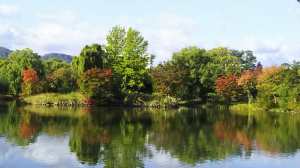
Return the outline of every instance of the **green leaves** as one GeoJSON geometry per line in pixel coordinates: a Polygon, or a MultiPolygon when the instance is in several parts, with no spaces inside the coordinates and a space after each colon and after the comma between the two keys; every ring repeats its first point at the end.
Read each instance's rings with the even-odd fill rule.
{"type": "Polygon", "coordinates": [[[109,34],[106,39],[107,39],[108,46],[103,46],[106,52],[105,57],[104,67],[113,70],[119,77],[123,79],[121,85],[123,92],[127,90],[131,92],[137,92],[140,88],[144,86],[143,80],[146,78],[146,75],[149,75],[149,70],[146,69],[153,56],[146,54],[148,43],[148,41],[145,41],[143,36],[141,36],[139,31],[129,28],[126,32],[124,27],[116,26],[109,31],[109,34]]]}
{"type": "Polygon", "coordinates": [[[77,71],[78,76],[79,75],[89,69],[94,68],[103,68],[103,63],[102,56],[103,52],[100,44],[92,44],[91,46],[87,45],[82,49],[78,57],[74,57],[71,63],[72,68],[76,71],[77,71]]]}
{"type": "Polygon", "coordinates": [[[8,56],[11,61],[12,62],[4,66],[0,69],[0,75],[5,77],[8,81],[10,84],[9,89],[10,87],[9,92],[15,95],[16,95],[20,92],[21,86],[22,71],[31,68],[36,71],[38,76],[43,76],[44,74],[44,68],[41,60],[39,55],[35,53],[31,50],[27,48],[22,50],[17,50],[9,54],[9,56],[8,56]]]}

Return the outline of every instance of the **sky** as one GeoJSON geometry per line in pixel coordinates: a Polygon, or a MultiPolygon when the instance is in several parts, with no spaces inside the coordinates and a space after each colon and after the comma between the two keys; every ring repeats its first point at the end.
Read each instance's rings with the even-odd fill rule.
{"type": "Polygon", "coordinates": [[[117,25],[127,28],[131,27],[139,32],[149,43],[147,52],[156,55],[155,63],[170,60],[173,52],[179,52],[183,47],[194,46],[208,50],[221,46],[239,50],[251,50],[260,62],[267,67],[272,64],[279,65],[285,62],[300,61],[300,4],[295,0],[253,0],[249,1],[235,0],[154,0],[114,0],[110,1],[98,0],[76,1],[72,0],[49,0],[45,1],[37,0],[26,1],[22,0],[0,0],[0,46],[13,50],[28,48],[41,55],[48,53],[63,53],[74,56],[78,55],[83,47],[93,43],[106,44],[106,38],[111,28],[117,25]]]}

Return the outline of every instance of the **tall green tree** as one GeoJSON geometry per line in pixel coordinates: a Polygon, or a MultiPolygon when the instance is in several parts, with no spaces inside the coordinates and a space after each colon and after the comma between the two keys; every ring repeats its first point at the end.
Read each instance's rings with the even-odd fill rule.
{"type": "Polygon", "coordinates": [[[219,66],[226,74],[229,73],[240,73],[241,71],[241,63],[238,57],[232,54],[232,50],[231,50],[226,47],[220,47],[222,46],[215,48],[209,51],[210,55],[210,56],[213,60],[213,62],[219,66]]]}
{"type": "Polygon", "coordinates": [[[8,56],[11,61],[12,62],[4,66],[0,69],[1,76],[5,77],[8,81],[10,83],[9,88],[9,92],[15,95],[19,93],[21,88],[22,77],[22,73],[24,69],[26,70],[30,68],[36,71],[38,76],[43,76],[44,74],[44,69],[41,59],[40,61],[40,56],[36,53],[35,53],[30,49],[27,48],[22,50],[17,50],[9,54],[8,56]]]}
{"type": "Polygon", "coordinates": [[[102,49],[100,44],[92,44],[91,46],[87,45],[82,49],[79,55],[79,56],[73,58],[71,65],[74,70],[78,72],[76,73],[79,75],[84,72],[90,69],[95,68],[99,68],[103,69],[102,49]]]}
{"type": "Polygon", "coordinates": [[[172,59],[171,63],[180,70],[186,71],[188,79],[184,81],[186,86],[189,88],[185,95],[185,98],[190,99],[194,99],[201,98],[205,103],[209,96],[209,95],[213,94],[215,89],[215,82],[222,72],[221,66],[213,61],[218,59],[209,52],[204,49],[200,49],[194,46],[192,47],[183,48],[179,53],[173,53],[172,59]]]}
{"type": "Polygon", "coordinates": [[[141,36],[139,31],[129,28],[126,32],[124,27],[116,26],[109,31],[109,34],[106,39],[107,39],[108,46],[103,46],[106,52],[105,57],[104,68],[111,69],[122,79],[120,84],[122,88],[123,92],[130,92],[128,93],[136,92],[145,85],[143,81],[150,72],[147,68],[148,64],[151,62],[151,58],[154,58],[150,54],[146,54],[148,43],[143,36],[141,36]]]}

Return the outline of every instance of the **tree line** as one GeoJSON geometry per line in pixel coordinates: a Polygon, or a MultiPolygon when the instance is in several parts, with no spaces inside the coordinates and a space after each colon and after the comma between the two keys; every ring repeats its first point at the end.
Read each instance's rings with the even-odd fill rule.
{"type": "Polygon", "coordinates": [[[107,45],[93,44],[84,46],[79,55],[74,57],[70,64],[56,58],[42,61],[40,56],[29,49],[17,50],[9,54],[9,60],[0,60],[0,93],[5,94],[11,94],[25,97],[41,93],[67,93],[78,91],[84,93],[86,102],[105,104],[133,103],[139,100],[142,95],[152,95],[157,99],[163,99],[170,98],[174,101],[189,101],[200,100],[204,103],[208,102],[222,102],[228,104],[233,101],[257,102],[263,108],[279,107],[286,109],[297,109],[299,74],[300,62],[295,61],[291,64],[285,63],[280,66],[263,67],[256,59],[252,51],[235,50],[224,47],[219,47],[208,50],[202,48],[192,47],[182,48],[180,52],[173,53],[171,60],[153,66],[154,54],[147,54],[148,41],[138,31],[131,28],[126,29],[119,26],[114,26],[106,37],[107,45]]]}

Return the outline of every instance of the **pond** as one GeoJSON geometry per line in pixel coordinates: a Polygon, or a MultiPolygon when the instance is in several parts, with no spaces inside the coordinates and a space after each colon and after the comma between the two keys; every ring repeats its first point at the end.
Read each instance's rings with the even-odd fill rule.
{"type": "Polygon", "coordinates": [[[14,101],[9,103],[0,103],[0,167],[92,167],[174,167],[237,167],[265,167],[293,167],[300,164],[300,114],[294,114],[259,112],[233,111],[213,109],[183,108],[169,110],[163,109],[125,108],[117,107],[66,108],[33,106],[18,107],[14,101]]]}

